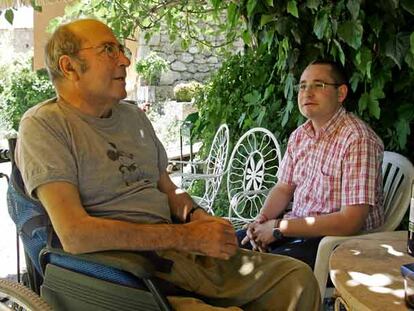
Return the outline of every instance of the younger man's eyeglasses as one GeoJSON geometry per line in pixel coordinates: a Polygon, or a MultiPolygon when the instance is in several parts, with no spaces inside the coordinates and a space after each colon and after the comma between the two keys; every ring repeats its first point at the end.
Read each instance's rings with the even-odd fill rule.
{"type": "Polygon", "coordinates": [[[335,87],[336,88],[343,84],[337,83],[331,83],[320,81],[315,81],[317,82],[307,83],[301,83],[297,85],[296,84],[296,89],[298,92],[302,92],[306,90],[322,91],[325,90],[326,87],[331,86],[335,87]]]}

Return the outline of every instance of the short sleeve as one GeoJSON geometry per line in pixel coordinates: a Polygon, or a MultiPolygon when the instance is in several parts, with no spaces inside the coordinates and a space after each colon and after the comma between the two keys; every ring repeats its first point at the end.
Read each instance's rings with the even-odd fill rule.
{"type": "Polygon", "coordinates": [[[373,206],[375,205],[378,186],[378,183],[382,180],[381,176],[381,170],[383,155],[383,148],[372,140],[370,139],[365,138],[354,141],[349,147],[343,160],[342,197],[342,205],[368,204],[373,206]]]}
{"type": "Polygon", "coordinates": [[[77,171],[75,162],[67,143],[68,138],[64,135],[63,131],[58,131],[49,123],[43,119],[32,115],[24,118],[20,124],[19,132],[16,149],[16,162],[22,174],[23,179],[27,192],[31,197],[36,198],[35,189],[41,185],[55,181],[65,181],[77,185],[77,171]]]}
{"type": "Polygon", "coordinates": [[[293,185],[294,166],[292,152],[292,135],[289,140],[287,148],[282,160],[281,163],[280,167],[278,171],[278,181],[291,185],[293,185]]]}

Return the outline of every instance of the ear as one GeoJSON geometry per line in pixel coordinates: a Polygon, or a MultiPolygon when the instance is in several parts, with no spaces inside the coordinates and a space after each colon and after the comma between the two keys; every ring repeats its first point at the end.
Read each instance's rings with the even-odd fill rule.
{"type": "Polygon", "coordinates": [[[342,104],[345,100],[347,96],[348,90],[348,88],[346,84],[343,84],[339,86],[337,90],[338,90],[338,102],[342,104]]]}
{"type": "Polygon", "coordinates": [[[79,78],[78,67],[76,63],[72,58],[67,55],[62,55],[59,59],[59,67],[64,76],[68,79],[71,80],[77,81],[79,78]]]}

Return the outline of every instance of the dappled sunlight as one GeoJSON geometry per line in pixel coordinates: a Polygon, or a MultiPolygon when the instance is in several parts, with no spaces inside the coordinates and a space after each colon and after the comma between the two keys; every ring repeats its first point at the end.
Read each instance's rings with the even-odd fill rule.
{"type": "Polygon", "coordinates": [[[261,278],[264,274],[262,270],[261,270],[257,272],[256,272],[255,276],[255,280],[257,280],[261,278]]]}
{"type": "Polygon", "coordinates": [[[348,272],[348,273],[352,279],[352,280],[348,281],[347,284],[348,286],[348,282],[352,281],[358,285],[360,284],[366,286],[385,286],[390,285],[393,281],[389,275],[378,273],[371,275],[359,272],[350,271],[352,272],[348,272]]]}
{"type": "Polygon", "coordinates": [[[315,223],[315,217],[305,217],[305,222],[309,225],[314,225],[315,223]]]}
{"type": "Polygon", "coordinates": [[[239,273],[244,276],[252,273],[254,269],[255,266],[253,261],[248,258],[250,257],[246,256],[242,256],[242,264],[239,270],[239,273]]]}
{"type": "Polygon", "coordinates": [[[144,138],[145,137],[144,130],[142,129],[140,129],[140,132],[139,130],[141,138],[144,138]]]}
{"type": "Polygon", "coordinates": [[[353,255],[357,256],[361,254],[361,251],[360,250],[352,249],[350,251],[353,255]]]}
{"type": "Polygon", "coordinates": [[[182,189],[178,188],[175,190],[175,194],[177,194],[177,195],[185,193],[186,192],[182,189]]]}
{"type": "Polygon", "coordinates": [[[393,246],[392,246],[385,244],[381,244],[380,246],[386,249],[387,249],[388,253],[391,255],[400,257],[404,256],[404,253],[399,251],[396,251],[393,246]]]}
{"type": "MultiPolygon", "coordinates": [[[[380,273],[372,274],[372,275],[359,272],[352,271],[347,273],[352,278],[345,283],[349,287],[365,286],[370,291],[379,294],[386,294],[391,295],[398,298],[404,298],[404,289],[395,289],[388,287],[393,284],[396,278],[387,274],[380,273]]],[[[336,269],[333,273],[339,273],[336,269]]]]}

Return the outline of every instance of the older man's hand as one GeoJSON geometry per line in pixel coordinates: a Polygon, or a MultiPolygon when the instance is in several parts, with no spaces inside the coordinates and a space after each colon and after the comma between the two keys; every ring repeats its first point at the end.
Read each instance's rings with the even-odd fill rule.
{"type": "Polygon", "coordinates": [[[185,232],[183,237],[184,243],[181,244],[181,250],[198,253],[204,255],[227,260],[236,253],[238,246],[237,240],[234,229],[230,222],[222,218],[216,217],[209,215],[203,215],[203,216],[182,226],[189,230],[185,232]]]}

